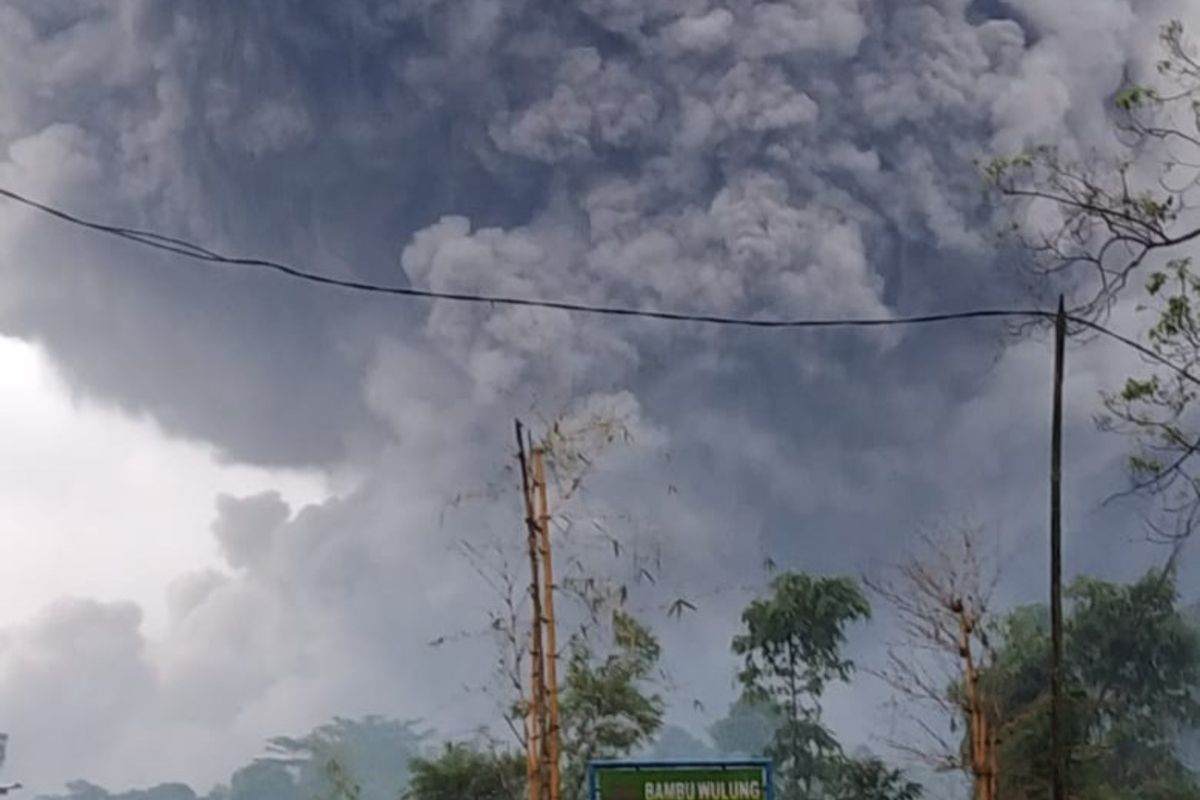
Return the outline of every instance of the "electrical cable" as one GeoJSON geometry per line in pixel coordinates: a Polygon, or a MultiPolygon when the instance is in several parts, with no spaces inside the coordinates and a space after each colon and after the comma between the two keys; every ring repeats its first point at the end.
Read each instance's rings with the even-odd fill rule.
{"type": "Polygon", "coordinates": [[[576,302],[511,296],[439,291],[337,278],[305,270],[273,260],[224,256],[210,249],[185,240],[152,232],[95,222],[33,200],[1,186],[0,195],[71,224],[184,257],[215,264],[269,270],[311,283],[360,292],[482,304],[533,307],[591,314],[758,328],[807,328],[878,327],[988,318],[1053,318],[1053,313],[1034,309],[984,309],[895,317],[825,319],[809,318],[787,319],[769,319],[597,305],[576,302]]]}
{"type": "MultiPolygon", "coordinates": [[[[883,327],[993,318],[1054,319],[1054,312],[1035,309],[980,309],[896,317],[846,318],[756,318],[589,304],[577,302],[512,296],[440,291],[343,279],[308,271],[274,260],[225,256],[211,249],[183,239],[150,231],[96,222],[40,202],[1,186],[0,196],[73,225],[187,258],[220,265],[268,270],[314,284],[364,293],[481,304],[542,308],[598,315],[729,326],[776,329],[883,327]]],[[[1200,385],[1200,379],[1147,347],[1094,321],[1068,315],[1067,320],[1110,337],[1174,371],[1190,382],[1200,385]]]]}

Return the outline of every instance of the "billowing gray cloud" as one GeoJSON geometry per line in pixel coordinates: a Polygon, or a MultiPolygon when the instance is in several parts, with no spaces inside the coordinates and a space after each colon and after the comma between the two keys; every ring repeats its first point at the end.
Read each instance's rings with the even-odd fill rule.
{"type": "MultiPolygon", "coordinates": [[[[1048,368],[1039,343],[1003,350],[994,326],[864,334],[757,334],[505,307],[387,302],[322,292],[263,276],[211,271],[95,239],[6,208],[0,216],[0,332],[42,341],[79,393],[155,419],[169,434],[211,442],[229,461],[320,467],[345,487],[325,503],[295,509],[273,494],[214,500],[221,563],[179,577],[169,595],[169,630],[147,641],[134,608],[83,601],[58,606],[0,639],[0,723],[24,741],[12,758],[43,786],[80,775],[106,781],[215,780],[273,733],[301,730],[334,713],[424,714],[449,733],[488,718],[493,698],[456,699],[460,684],[486,681],[491,653],[485,638],[433,649],[424,643],[481,624],[493,597],[449,545],[519,540],[515,497],[489,498],[489,482],[506,480],[512,416],[620,414],[633,420],[634,444],[610,451],[590,479],[584,511],[663,563],[658,585],[637,584],[635,603],[660,623],[668,653],[701,647],[712,659],[670,659],[676,714],[687,719],[692,697],[718,708],[730,694],[728,640],[766,554],[787,567],[853,572],[900,549],[911,530],[941,513],[977,513],[1029,564],[1040,564],[1030,539],[1041,530],[1048,368]],[[679,596],[694,598],[704,613],[668,623],[662,605],[679,596]]],[[[1145,60],[1157,16],[1183,7],[1112,0],[1087,5],[916,0],[750,2],[586,0],[566,5],[478,0],[188,5],[18,0],[1,9],[0,183],[94,216],[200,237],[233,252],[273,255],[332,273],[451,291],[525,295],[753,316],[875,316],[1014,301],[1019,289],[997,262],[973,158],[1038,139],[1080,148],[1103,142],[1104,104],[1127,65],[1145,60]]],[[[1120,442],[1096,439],[1089,424],[1093,394],[1129,367],[1110,350],[1088,350],[1071,374],[1072,510],[1110,544],[1120,540],[1126,515],[1084,516],[1116,481],[1120,442]]],[[[584,524],[562,546],[599,570],[636,578],[584,524]]],[[[831,702],[833,719],[855,742],[868,739],[874,709],[855,692],[831,702]]],[[[1040,583],[1024,568],[1012,579],[1012,596],[1029,597],[1040,583]]],[[[862,659],[873,653],[866,634],[853,645],[862,659]]]]}

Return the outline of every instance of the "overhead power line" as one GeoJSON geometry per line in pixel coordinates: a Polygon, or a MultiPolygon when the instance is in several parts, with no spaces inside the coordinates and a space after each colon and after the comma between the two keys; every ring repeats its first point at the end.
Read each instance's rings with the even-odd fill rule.
{"type": "MultiPolygon", "coordinates": [[[[591,304],[561,300],[432,290],[339,278],[310,271],[274,260],[226,256],[196,243],[151,231],[96,222],[32,199],[15,191],[0,186],[0,196],[75,226],[190,259],[217,265],[265,270],[317,285],[362,293],[479,304],[542,308],[597,315],[752,328],[778,329],[883,327],[993,318],[1054,319],[1055,313],[1037,309],[980,309],[895,317],[824,318],[758,318],[591,304]]],[[[1174,371],[1199,386],[1200,379],[1149,348],[1094,321],[1067,315],[1069,322],[1100,332],[1174,371]]]]}
{"type": "Polygon", "coordinates": [[[481,304],[534,307],[600,315],[630,317],[731,326],[762,328],[804,328],[875,327],[987,318],[1053,318],[1052,313],[1034,309],[983,309],[899,317],[839,318],[828,319],[810,318],[785,319],[745,317],[601,305],[559,300],[500,295],[440,291],[339,278],[309,271],[273,260],[227,256],[192,242],[154,232],[96,222],[36,201],[14,191],[0,187],[1,196],[76,226],[130,241],[137,244],[192,259],[219,265],[267,270],[319,285],[366,293],[481,304]]]}
{"type": "Polygon", "coordinates": [[[1091,320],[1075,317],[1068,314],[1066,317],[1069,322],[1091,329],[1135,350],[1144,356],[1170,369],[1193,384],[1200,385],[1200,378],[1191,374],[1187,369],[1176,364],[1150,348],[1130,338],[1091,320]]]}

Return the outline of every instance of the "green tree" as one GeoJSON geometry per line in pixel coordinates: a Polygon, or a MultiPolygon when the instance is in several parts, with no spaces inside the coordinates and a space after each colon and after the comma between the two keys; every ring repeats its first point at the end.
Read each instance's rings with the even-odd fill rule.
{"type": "Polygon", "coordinates": [[[582,797],[588,764],[594,759],[626,756],[651,741],[662,726],[665,705],[663,699],[651,689],[660,656],[660,647],[653,633],[625,611],[617,609],[612,614],[611,641],[606,653],[597,651],[589,638],[579,635],[572,637],[565,679],[561,691],[561,715],[564,767],[562,778],[562,796],[568,800],[582,797]]]}
{"type": "Polygon", "coordinates": [[[287,767],[278,763],[258,761],[236,770],[231,777],[229,789],[229,800],[308,800],[301,793],[287,767]]]}
{"type": "Polygon", "coordinates": [[[847,625],[870,617],[869,602],[852,579],[815,577],[800,573],[785,573],[772,580],[770,597],[753,601],[742,613],[744,631],[733,638],[733,650],[744,662],[738,678],[748,699],[773,705],[782,717],[769,752],[783,777],[787,800],[808,800],[823,783],[835,780],[834,772],[841,754],[839,743],[821,721],[821,698],[827,685],[834,680],[847,680],[854,664],[841,653],[847,625]]]}
{"type": "Polygon", "coordinates": [[[337,756],[328,756],[321,765],[321,770],[328,788],[325,796],[315,800],[360,800],[362,795],[362,785],[355,776],[337,756]]]}
{"type": "Polygon", "coordinates": [[[829,800],[917,800],[924,794],[920,784],[907,779],[902,771],[890,767],[876,757],[866,756],[859,758],[841,758],[836,761],[826,787],[826,795],[829,800]]]}
{"type": "MultiPolygon", "coordinates": [[[[562,753],[561,796],[566,800],[582,797],[588,763],[591,759],[626,756],[649,745],[662,726],[665,704],[652,686],[660,673],[660,646],[652,631],[624,609],[628,594],[624,585],[586,574],[580,561],[574,561],[579,575],[557,580],[557,593],[574,605],[576,623],[558,664],[562,753]]],[[[528,669],[530,656],[523,612],[519,602],[520,585],[508,563],[495,567],[480,559],[475,562],[494,588],[499,589],[504,608],[491,613],[490,629],[496,639],[499,656],[495,673],[500,692],[503,720],[523,749],[526,745],[523,724],[529,709],[528,669]]],[[[567,618],[560,605],[560,620],[567,618]]]]}
{"type": "MultiPolygon", "coordinates": [[[[1041,287],[1068,293],[1069,312],[1090,322],[1103,317],[1121,297],[1143,285],[1138,308],[1150,314],[1142,341],[1154,355],[1195,373],[1200,365],[1199,275],[1195,272],[1191,250],[1200,233],[1194,213],[1200,189],[1200,64],[1179,21],[1163,27],[1158,75],[1127,85],[1116,95],[1113,113],[1121,147],[1113,157],[1092,153],[1069,156],[1052,147],[1034,147],[1026,152],[993,160],[985,169],[986,179],[1006,201],[1014,219],[1011,228],[1030,253],[1041,287]]],[[[1196,408],[1197,383],[1150,357],[1146,367],[1104,395],[1106,413],[1098,420],[1101,428],[1131,436],[1136,444],[1129,458],[1130,492],[1152,497],[1158,507],[1150,526],[1156,536],[1177,539],[1188,536],[1200,521],[1200,424],[1196,408]]]]}
{"type": "MultiPolygon", "coordinates": [[[[1200,636],[1178,607],[1173,573],[1155,569],[1133,584],[1119,585],[1082,577],[1068,589],[1069,613],[1065,630],[1071,794],[1084,799],[1119,800],[1138,798],[1200,799],[1200,786],[1179,757],[1180,735],[1200,720],[1200,636]]],[[[1048,653],[1048,616],[1041,607],[1015,610],[1007,619],[997,660],[984,677],[990,691],[1001,700],[1004,725],[1000,748],[1001,772],[1000,796],[1005,800],[1030,800],[1049,796],[1049,704],[1046,696],[1048,653]]]]}
{"type": "Polygon", "coordinates": [[[83,780],[73,780],[66,784],[68,794],[56,796],[41,796],[46,800],[196,800],[197,795],[189,786],[176,782],[163,783],[149,788],[116,793],[110,792],[101,787],[83,780]]]}
{"type": "MultiPolygon", "coordinates": [[[[665,702],[654,690],[654,679],[661,674],[659,644],[652,631],[627,612],[631,584],[653,583],[660,566],[658,547],[641,547],[609,530],[610,519],[588,511],[584,483],[603,451],[616,443],[629,441],[628,412],[618,400],[611,409],[590,402],[553,421],[538,444],[545,450],[550,498],[554,560],[561,750],[561,796],[566,800],[582,796],[587,766],[590,759],[630,755],[647,747],[661,728],[665,702]],[[582,547],[581,530],[599,547],[582,547]]],[[[459,549],[501,603],[488,613],[488,630],[497,645],[497,657],[488,691],[494,692],[502,720],[523,750],[526,746],[526,722],[532,701],[528,595],[527,552],[497,544],[481,548],[464,541],[459,549]]],[[[456,637],[452,635],[434,641],[439,646],[456,637]]]]}
{"type": "MultiPolygon", "coordinates": [[[[412,721],[398,721],[376,716],[368,716],[357,720],[337,718],[301,737],[276,737],[269,742],[270,755],[264,762],[287,768],[295,773],[296,790],[303,800],[395,800],[409,779],[408,764],[421,750],[429,735],[412,721]]],[[[276,791],[284,791],[281,776],[263,773],[255,779],[279,784],[276,791]]]]}
{"type": "Polygon", "coordinates": [[[443,751],[436,758],[415,758],[411,764],[411,778],[408,789],[403,796],[407,800],[519,800],[523,796],[525,777],[525,760],[520,754],[486,751],[465,743],[447,743],[443,751]]]}
{"type": "Polygon", "coordinates": [[[709,734],[717,748],[723,755],[757,758],[767,756],[781,722],[781,715],[774,703],[757,701],[743,694],[730,707],[725,717],[714,723],[709,729],[709,734]]]}
{"type": "MultiPolygon", "coordinates": [[[[267,744],[271,755],[257,759],[235,771],[226,785],[216,785],[203,800],[396,800],[408,781],[410,760],[418,754],[428,734],[418,729],[414,723],[369,716],[358,720],[337,718],[301,737],[276,737],[267,744]]],[[[145,789],[114,793],[84,781],[67,783],[68,794],[46,800],[196,800],[195,791],[181,783],[166,783],[145,789]]]]}

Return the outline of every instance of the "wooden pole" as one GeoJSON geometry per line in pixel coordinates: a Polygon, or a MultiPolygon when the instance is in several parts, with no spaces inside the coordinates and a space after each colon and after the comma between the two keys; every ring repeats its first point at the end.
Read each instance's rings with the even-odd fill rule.
{"type": "Polygon", "coordinates": [[[537,491],[538,509],[538,526],[541,544],[543,587],[543,606],[545,613],[545,676],[548,699],[548,727],[545,735],[548,790],[549,800],[559,800],[560,786],[560,757],[561,737],[558,698],[557,651],[556,623],[554,605],[554,584],[551,545],[551,519],[549,508],[543,448],[533,448],[534,485],[537,491]]]}
{"type": "Polygon", "coordinates": [[[545,686],[543,673],[541,588],[539,582],[538,538],[535,518],[534,503],[522,424],[518,420],[515,425],[518,444],[518,458],[521,474],[531,578],[530,590],[532,623],[531,630],[531,676],[530,707],[526,722],[527,742],[527,786],[529,800],[543,800],[542,777],[543,773],[544,699],[545,686]]]}
{"type": "Polygon", "coordinates": [[[1051,724],[1052,800],[1065,800],[1067,763],[1065,748],[1063,694],[1063,650],[1061,525],[1062,507],[1061,486],[1062,466],[1063,384],[1066,329],[1066,317],[1063,298],[1060,294],[1055,324],[1055,350],[1051,447],[1050,549],[1051,657],[1051,724]]]}

